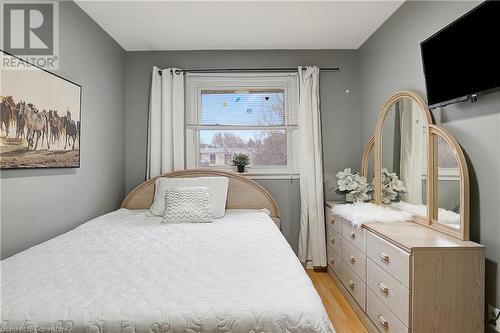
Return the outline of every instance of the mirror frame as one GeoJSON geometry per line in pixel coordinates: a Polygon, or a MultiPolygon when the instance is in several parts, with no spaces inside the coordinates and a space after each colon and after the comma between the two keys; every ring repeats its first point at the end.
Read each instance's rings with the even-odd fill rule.
{"type": "Polygon", "coordinates": [[[463,150],[457,141],[447,130],[440,126],[436,125],[429,125],[429,142],[430,160],[428,168],[430,169],[429,175],[430,179],[429,183],[433,185],[431,192],[432,196],[431,205],[428,209],[431,213],[430,223],[430,227],[434,229],[459,239],[465,240],[469,240],[469,235],[470,231],[469,224],[470,208],[469,177],[468,168],[463,150]],[[455,229],[438,222],[439,195],[438,182],[438,170],[437,141],[438,137],[442,138],[449,146],[453,151],[457,160],[460,177],[460,229],[455,229]]]}
{"type": "Polygon", "coordinates": [[[361,162],[360,175],[366,178],[367,178],[368,168],[369,170],[369,164],[368,166],[370,154],[373,150],[375,142],[375,136],[371,136],[368,141],[364,148],[362,157],[361,162]]]}
{"type": "Polygon", "coordinates": [[[447,130],[440,126],[435,124],[431,113],[425,101],[416,93],[409,91],[401,91],[390,96],[384,104],[378,116],[374,135],[365,146],[362,157],[360,174],[366,177],[368,170],[368,163],[370,154],[373,148],[374,154],[374,181],[375,185],[374,192],[374,200],[375,204],[383,205],[382,200],[382,186],[381,181],[382,157],[382,149],[381,145],[384,122],[391,108],[397,100],[404,98],[408,98],[414,101],[420,108],[424,114],[427,124],[426,134],[427,142],[427,194],[426,196],[427,214],[426,218],[418,215],[413,216],[412,221],[448,235],[463,240],[469,240],[470,226],[470,200],[469,177],[468,168],[464,153],[459,143],[447,130]],[[460,176],[460,229],[455,229],[439,222],[438,217],[439,200],[438,193],[438,173],[437,146],[436,142],[438,137],[443,138],[454,152],[457,160],[460,176]]]}
{"type": "MultiPolygon", "coordinates": [[[[382,186],[381,181],[382,159],[382,145],[381,147],[383,129],[385,120],[392,106],[399,100],[405,98],[413,100],[419,107],[423,114],[424,118],[427,122],[427,127],[426,131],[427,143],[429,146],[429,126],[434,124],[433,119],[427,104],[419,95],[411,91],[400,91],[390,96],[384,104],[378,116],[375,129],[374,172],[375,172],[374,179],[374,202],[377,204],[382,205],[382,186]]],[[[430,210],[432,198],[432,194],[431,194],[433,186],[429,177],[431,152],[429,148],[427,151],[427,170],[426,199],[426,205],[427,209],[426,216],[422,216],[414,215],[412,218],[413,221],[426,226],[430,226],[431,216],[432,218],[430,210]]]]}

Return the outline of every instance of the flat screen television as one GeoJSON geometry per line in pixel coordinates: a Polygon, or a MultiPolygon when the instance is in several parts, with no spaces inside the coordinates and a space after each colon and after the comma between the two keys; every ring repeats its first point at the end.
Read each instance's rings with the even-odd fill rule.
{"type": "Polygon", "coordinates": [[[479,94],[493,91],[500,88],[500,1],[489,0],[483,3],[421,43],[421,52],[429,107],[433,108],[474,98],[479,94]]]}

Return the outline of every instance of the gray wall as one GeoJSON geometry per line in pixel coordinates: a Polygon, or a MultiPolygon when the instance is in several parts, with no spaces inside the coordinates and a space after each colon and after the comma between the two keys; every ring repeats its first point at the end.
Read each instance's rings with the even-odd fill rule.
{"type": "MultiPolygon", "coordinates": [[[[331,199],[334,185],[333,176],[339,169],[350,166],[359,169],[360,158],[359,127],[357,84],[356,51],[314,50],[310,51],[281,50],[277,51],[176,51],[154,52],[127,52],[126,117],[126,189],[129,191],[144,180],[146,155],[147,114],[152,65],[156,65],[162,68],[174,66],[180,68],[247,67],[294,67],[300,65],[313,64],[319,66],[341,66],[341,72],[324,72],[320,74],[322,122],[323,127],[324,159],[326,190],[326,198],[331,199]]],[[[282,228],[285,236],[295,251],[297,247],[300,205],[298,181],[282,180],[259,180],[276,198],[282,215],[282,228]]]]}
{"type": "MultiPolygon", "coordinates": [[[[378,111],[387,97],[399,90],[413,90],[425,97],[425,87],[420,54],[419,43],[477,5],[477,2],[463,2],[407,1],[359,48],[359,65],[361,133],[361,140],[366,141],[373,131],[378,111]]],[[[498,307],[500,303],[500,295],[498,267],[500,260],[500,140],[500,92],[480,97],[477,103],[471,104],[467,102],[446,107],[441,110],[441,123],[460,141],[468,158],[471,177],[471,238],[487,247],[486,280],[486,290],[487,302],[498,307]]]]}
{"type": "Polygon", "coordinates": [[[60,1],[60,69],[57,74],[82,85],[81,154],[81,167],[77,169],[23,170],[2,170],[1,178],[1,258],[6,257],[65,232],[94,217],[118,208],[125,191],[124,181],[125,175],[125,51],[111,38],[76,5],[72,2],[60,1]]]}

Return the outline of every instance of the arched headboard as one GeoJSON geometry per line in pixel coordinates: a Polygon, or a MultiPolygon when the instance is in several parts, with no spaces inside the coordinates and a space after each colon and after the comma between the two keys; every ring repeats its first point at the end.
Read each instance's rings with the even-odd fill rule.
{"type": "Polygon", "coordinates": [[[280,216],[279,209],[275,200],[267,190],[256,182],[238,174],[228,172],[205,169],[191,169],[189,170],[176,171],[164,174],[146,181],[138,186],[129,193],[122,203],[121,207],[129,209],[149,209],[153,201],[155,189],[155,180],[159,177],[168,177],[183,178],[223,176],[229,178],[228,192],[226,206],[227,209],[260,209],[267,208],[270,212],[270,216],[279,227],[280,223],[280,216]]]}

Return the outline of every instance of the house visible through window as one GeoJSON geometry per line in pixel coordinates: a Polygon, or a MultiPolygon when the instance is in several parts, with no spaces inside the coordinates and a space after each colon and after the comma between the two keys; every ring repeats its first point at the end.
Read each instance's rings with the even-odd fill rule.
{"type": "Polygon", "coordinates": [[[260,78],[255,76],[229,77],[214,76],[211,81],[207,76],[198,76],[188,77],[187,92],[187,127],[188,143],[187,148],[188,166],[201,167],[231,168],[231,157],[237,153],[249,154],[250,160],[249,172],[259,174],[293,174],[295,169],[295,155],[294,134],[297,128],[296,119],[297,98],[296,89],[296,76],[291,73],[274,78],[267,76],[260,78]]]}
{"type": "Polygon", "coordinates": [[[226,165],[230,165],[232,160],[232,154],[228,153],[226,153],[224,159],[225,162],[223,163],[226,165]]]}

